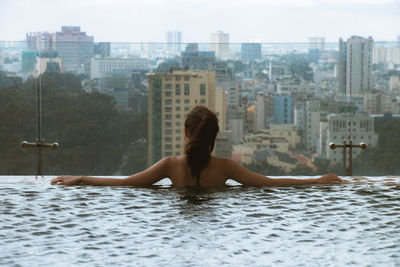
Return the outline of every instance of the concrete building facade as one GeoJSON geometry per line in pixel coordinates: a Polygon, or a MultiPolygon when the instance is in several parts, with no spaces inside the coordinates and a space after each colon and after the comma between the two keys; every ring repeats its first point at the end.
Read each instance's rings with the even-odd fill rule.
{"type": "Polygon", "coordinates": [[[346,84],[346,95],[356,95],[363,94],[369,92],[373,89],[372,82],[372,54],[374,43],[373,39],[371,37],[367,38],[364,38],[356,36],[352,36],[351,38],[347,40],[346,84]]]}
{"type": "MultiPolygon", "coordinates": [[[[352,116],[351,120],[352,140],[353,144],[359,144],[362,142],[366,143],[369,148],[376,146],[378,139],[378,134],[375,133],[374,126],[374,121],[373,117],[365,113],[357,113],[352,116]]],[[[348,114],[330,114],[328,118],[327,143],[343,144],[343,140],[347,140],[348,128],[347,126],[349,122],[348,114]]],[[[327,157],[331,162],[333,164],[338,164],[343,162],[343,150],[338,148],[334,150],[327,149],[327,157]]],[[[353,149],[353,159],[360,154],[362,150],[360,149],[353,149]]]]}
{"type": "MultiPolygon", "coordinates": [[[[163,157],[181,155],[184,150],[185,139],[184,132],[184,122],[187,115],[192,108],[198,105],[203,105],[215,111],[218,106],[225,105],[222,103],[216,103],[222,98],[217,98],[215,72],[211,71],[200,71],[196,72],[190,71],[174,71],[170,73],[152,73],[148,74],[149,93],[148,98],[148,164],[151,165],[163,157]]],[[[225,125],[223,114],[218,114],[220,125],[225,125]]]]}
{"type": "Polygon", "coordinates": [[[55,37],[55,45],[61,59],[62,59],[63,69],[65,72],[84,73],[89,73],[89,66],[90,60],[94,55],[94,40],[93,36],[86,35],[86,32],[82,32],[79,26],[62,26],[61,32],[56,32],[55,37]]]}
{"type": "Polygon", "coordinates": [[[224,60],[229,59],[230,55],[229,48],[229,34],[220,31],[211,34],[210,45],[210,51],[214,51],[217,58],[223,59],[224,60]]]}
{"type": "Polygon", "coordinates": [[[292,99],[290,95],[275,95],[274,98],[274,123],[278,123],[291,124],[293,120],[292,119],[292,99]]]}
{"type": "Polygon", "coordinates": [[[147,59],[137,58],[103,58],[97,57],[91,59],[90,64],[90,78],[92,79],[97,78],[101,78],[105,77],[108,73],[128,74],[135,71],[149,70],[149,63],[147,59]]]}

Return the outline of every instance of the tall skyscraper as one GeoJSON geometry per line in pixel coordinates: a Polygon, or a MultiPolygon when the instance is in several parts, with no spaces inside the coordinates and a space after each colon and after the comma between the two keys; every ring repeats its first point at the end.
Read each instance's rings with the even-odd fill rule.
{"type": "Polygon", "coordinates": [[[339,38],[339,51],[337,67],[337,72],[338,88],[341,93],[346,93],[346,77],[347,57],[347,46],[346,42],[344,42],[342,38],[339,38]]]}
{"type": "Polygon", "coordinates": [[[347,40],[347,55],[346,78],[346,93],[353,95],[361,94],[372,91],[372,55],[374,43],[372,37],[364,38],[356,36],[352,36],[351,38],[347,40]]]}
{"type": "Polygon", "coordinates": [[[59,54],[59,56],[62,60],[63,68],[65,72],[89,73],[89,63],[94,54],[94,40],[93,36],[86,35],[86,32],[81,32],[80,27],[78,26],[62,26],[62,31],[55,34],[55,40],[56,48],[59,54]]]}
{"type": "Polygon", "coordinates": [[[179,52],[181,51],[182,39],[182,32],[178,31],[167,31],[166,34],[166,47],[167,51],[174,52],[179,52]]]}
{"type": "Polygon", "coordinates": [[[223,128],[225,124],[223,111],[224,103],[217,103],[219,102],[226,101],[226,97],[219,95],[216,89],[216,77],[214,71],[174,71],[169,73],[152,73],[148,74],[148,83],[149,87],[148,98],[148,164],[150,165],[159,160],[163,157],[181,155],[184,150],[184,143],[185,139],[184,132],[184,122],[187,115],[191,109],[197,105],[203,105],[208,107],[217,113],[220,127],[223,128]]]}
{"type": "Polygon", "coordinates": [[[223,59],[224,60],[229,59],[229,34],[218,31],[219,32],[212,33],[210,43],[210,51],[214,51],[217,58],[223,59]]]}
{"type": "Polygon", "coordinates": [[[27,50],[33,50],[41,52],[52,52],[53,48],[53,42],[55,38],[54,34],[53,33],[45,32],[31,32],[26,34],[27,50]]]}

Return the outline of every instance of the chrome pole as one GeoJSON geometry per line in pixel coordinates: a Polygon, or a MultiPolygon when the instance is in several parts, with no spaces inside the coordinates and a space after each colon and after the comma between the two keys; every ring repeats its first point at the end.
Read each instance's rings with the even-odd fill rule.
{"type": "Polygon", "coordinates": [[[21,143],[21,147],[24,148],[32,147],[36,147],[36,176],[43,176],[43,171],[44,157],[43,148],[47,147],[51,147],[53,149],[57,149],[60,145],[57,143],[44,143],[44,139],[42,137],[42,131],[41,114],[42,110],[41,103],[41,78],[39,75],[36,82],[36,135],[37,135],[35,143],[31,142],[24,141],[21,143]]]}

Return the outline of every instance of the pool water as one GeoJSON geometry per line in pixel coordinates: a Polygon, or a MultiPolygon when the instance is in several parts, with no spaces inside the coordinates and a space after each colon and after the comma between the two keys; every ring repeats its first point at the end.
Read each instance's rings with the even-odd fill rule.
{"type": "Polygon", "coordinates": [[[227,187],[209,189],[177,188],[171,187],[166,179],[157,186],[142,188],[122,187],[52,186],[48,183],[52,177],[45,178],[0,176],[0,266],[108,266],[112,265],[135,266],[252,266],[301,265],[312,266],[343,265],[400,266],[400,177],[374,177],[346,178],[350,183],[337,185],[313,185],[289,187],[243,187],[231,181],[227,187]]]}

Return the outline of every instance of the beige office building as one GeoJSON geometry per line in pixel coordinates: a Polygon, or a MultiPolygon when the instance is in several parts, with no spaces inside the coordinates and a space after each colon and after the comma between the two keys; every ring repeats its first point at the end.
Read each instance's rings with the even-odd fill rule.
{"type": "Polygon", "coordinates": [[[149,93],[148,100],[148,165],[152,164],[164,157],[180,155],[184,152],[185,137],[184,136],[184,125],[185,119],[189,111],[194,107],[198,105],[202,105],[206,106],[217,113],[221,131],[225,124],[226,116],[224,108],[220,108],[225,106],[226,96],[221,95],[222,92],[217,91],[216,86],[216,76],[214,71],[174,71],[170,73],[152,73],[148,74],[149,93]]]}

